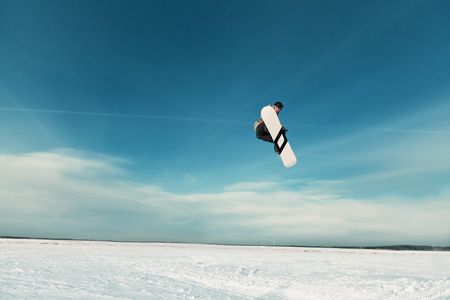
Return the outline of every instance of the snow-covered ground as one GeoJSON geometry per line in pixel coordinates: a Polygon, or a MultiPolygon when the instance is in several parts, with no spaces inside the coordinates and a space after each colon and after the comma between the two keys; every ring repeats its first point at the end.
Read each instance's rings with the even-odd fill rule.
{"type": "Polygon", "coordinates": [[[137,243],[0,239],[0,299],[450,299],[450,252],[424,252],[376,250],[361,250],[279,247],[234,246],[184,244],[137,243]]]}

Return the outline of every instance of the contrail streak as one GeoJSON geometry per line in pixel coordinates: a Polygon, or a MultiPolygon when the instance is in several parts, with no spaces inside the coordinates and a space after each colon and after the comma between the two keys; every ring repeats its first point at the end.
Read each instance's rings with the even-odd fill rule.
{"type": "MultiPolygon", "coordinates": [[[[151,115],[129,114],[118,114],[114,113],[92,112],[74,111],[58,110],[40,109],[18,108],[0,107],[0,111],[21,112],[43,113],[52,114],[83,115],[81,116],[96,116],[107,117],[128,118],[154,119],[165,120],[179,121],[192,122],[199,122],[234,125],[245,125],[254,124],[251,122],[246,122],[234,120],[207,119],[201,118],[182,117],[172,116],[151,115]]],[[[450,134],[450,131],[426,130],[407,130],[388,128],[378,128],[362,128],[366,130],[381,132],[413,133],[434,134],[450,134]]],[[[333,130],[361,130],[361,128],[347,127],[342,127],[320,126],[310,125],[290,124],[289,126],[296,128],[326,129],[333,130]]]]}
{"type": "Polygon", "coordinates": [[[23,112],[41,113],[54,114],[64,114],[73,115],[92,116],[111,117],[126,118],[134,118],[149,119],[172,120],[179,121],[198,122],[217,123],[221,124],[244,125],[249,125],[245,122],[242,122],[234,120],[207,119],[200,118],[180,117],[172,116],[150,115],[128,114],[105,113],[99,112],[68,111],[62,110],[35,109],[19,108],[14,108],[0,107],[0,111],[23,112]]]}

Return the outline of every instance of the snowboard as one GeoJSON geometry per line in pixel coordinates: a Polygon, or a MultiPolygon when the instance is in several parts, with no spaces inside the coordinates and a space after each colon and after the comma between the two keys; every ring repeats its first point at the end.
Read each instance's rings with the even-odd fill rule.
{"type": "Polygon", "coordinates": [[[293,151],[286,137],[285,133],[279,120],[278,116],[275,111],[271,106],[267,106],[262,109],[261,114],[263,120],[271,136],[274,141],[278,146],[280,150],[280,156],[283,162],[284,166],[288,168],[293,166],[296,164],[297,160],[293,151]]]}

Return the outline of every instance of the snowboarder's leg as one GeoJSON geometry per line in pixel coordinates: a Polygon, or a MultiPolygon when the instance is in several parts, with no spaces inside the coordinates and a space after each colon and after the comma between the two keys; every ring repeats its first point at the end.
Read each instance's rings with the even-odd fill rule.
{"type": "Polygon", "coordinates": [[[255,131],[256,133],[257,138],[267,142],[269,142],[273,143],[273,140],[264,123],[265,122],[261,122],[257,127],[255,131]]]}

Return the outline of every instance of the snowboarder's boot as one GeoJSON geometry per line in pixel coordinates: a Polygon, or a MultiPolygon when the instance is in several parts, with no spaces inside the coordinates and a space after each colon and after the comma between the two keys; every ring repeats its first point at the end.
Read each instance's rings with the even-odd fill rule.
{"type": "Polygon", "coordinates": [[[282,153],[281,152],[277,144],[274,144],[274,151],[278,154],[282,153]]]}

